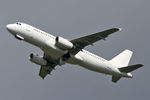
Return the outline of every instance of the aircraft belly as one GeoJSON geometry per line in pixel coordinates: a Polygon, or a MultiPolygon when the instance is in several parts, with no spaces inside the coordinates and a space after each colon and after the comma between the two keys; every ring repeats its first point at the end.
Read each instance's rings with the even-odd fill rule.
{"type": "Polygon", "coordinates": [[[27,32],[24,32],[24,36],[25,39],[24,40],[29,43],[31,43],[31,44],[36,46],[39,47],[40,47],[45,44],[45,40],[47,39],[39,34],[35,33],[28,35],[25,34],[27,32]]]}
{"type": "Polygon", "coordinates": [[[55,47],[55,43],[53,39],[51,39],[39,34],[34,35],[30,36],[29,36],[25,38],[25,41],[30,43],[38,47],[43,51],[45,51],[43,52],[50,56],[54,59],[57,59],[62,56],[64,52],[55,47]]]}
{"type": "Polygon", "coordinates": [[[38,47],[39,47],[44,44],[44,43],[37,39],[31,38],[33,37],[27,37],[29,38],[25,38],[25,41],[29,43],[38,47]]]}
{"type": "Polygon", "coordinates": [[[80,62],[80,66],[84,67],[85,68],[96,72],[105,73],[105,68],[101,66],[98,66],[98,65],[86,62],[82,62],[81,64],[80,62]]]}
{"type": "Polygon", "coordinates": [[[78,64],[81,66],[87,69],[98,72],[103,73],[105,72],[105,67],[103,67],[104,65],[102,64],[104,63],[96,59],[88,57],[84,57],[82,62],[78,64]]]}
{"type": "Polygon", "coordinates": [[[63,54],[61,52],[48,48],[46,49],[41,49],[45,52],[44,53],[50,56],[54,59],[56,59],[60,58],[63,54]]]}
{"type": "Polygon", "coordinates": [[[92,71],[99,72],[99,73],[103,73],[112,75],[114,72],[114,70],[109,68],[108,63],[107,61],[101,61],[101,60],[94,57],[88,56],[90,55],[80,54],[80,55],[83,60],[79,63],[77,64],[83,67],[92,71]]]}

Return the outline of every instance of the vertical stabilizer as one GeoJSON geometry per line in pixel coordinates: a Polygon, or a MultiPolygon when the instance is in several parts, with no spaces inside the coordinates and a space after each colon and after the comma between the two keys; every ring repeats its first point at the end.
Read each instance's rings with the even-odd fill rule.
{"type": "Polygon", "coordinates": [[[133,53],[132,51],[128,50],[124,50],[124,51],[109,61],[112,63],[115,65],[117,65],[115,66],[119,68],[123,67],[128,66],[130,60],[133,53]]]}

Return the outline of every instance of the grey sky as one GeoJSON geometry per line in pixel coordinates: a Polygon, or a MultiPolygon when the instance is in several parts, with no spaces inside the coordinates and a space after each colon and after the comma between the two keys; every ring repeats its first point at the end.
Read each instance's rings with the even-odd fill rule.
{"type": "Polygon", "coordinates": [[[150,52],[149,42],[150,32],[149,34],[150,20],[150,0],[42,0],[0,0],[0,34],[1,32],[0,43],[1,48],[0,57],[0,99],[3,100],[111,100],[119,100],[117,99],[126,100],[141,100],[150,98],[150,90],[149,85],[150,85],[149,50],[150,52]],[[38,75],[40,66],[39,68],[37,65],[31,63],[28,59],[29,54],[33,52],[35,53],[42,54],[41,50],[24,42],[21,42],[17,40],[10,35],[5,28],[6,24],[12,23],[18,21],[20,21],[32,25],[45,31],[51,33],[56,36],[62,36],[68,39],[71,39],[86,35],[106,29],[114,27],[122,27],[124,32],[119,32],[108,37],[106,41],[102,41],[95,43],[95,46],[86,47],[86,49],[104,58],[109,60],[122,51],[127,48],[134,51],[134,54],[130,63],[131,64],[141,63],[145,65],[144,67],[140,69],[133,72],[134,78],[132,79],[121,79],[117,84],[111,83],[111,77],[101,74],[89,71],[78,66],[66,64],[66,65],[60,67],[58,66],[55,71],[52,72],[52,76],[47,76],[45,80],[42,80],[38,75]]]}

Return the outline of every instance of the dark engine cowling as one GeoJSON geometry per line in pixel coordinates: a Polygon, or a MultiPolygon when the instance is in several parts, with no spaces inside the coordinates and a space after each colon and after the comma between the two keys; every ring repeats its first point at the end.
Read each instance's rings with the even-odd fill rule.
{"type": "Polygon", "coordinates": [[[61,37],[56,37],[56,44],[55,45],[59,48],[65,50],[73,48],[73,44],[69,41],[68,40],[61,37]]]}
{"type": "Polygon", "coordinates": [[[47,61],[42,57],[34,54],[32,52],[29,57],[29,60],[34,63],[39,65],[43,66],[47,65],[47,61]]]}

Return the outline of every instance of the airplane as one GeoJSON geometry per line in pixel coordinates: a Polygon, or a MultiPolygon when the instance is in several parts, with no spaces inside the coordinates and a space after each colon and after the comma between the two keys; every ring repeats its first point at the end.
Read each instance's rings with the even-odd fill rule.
{"type": "Polygon", "coordinates": [[[49,74],[51,74],[52,70],[58,65],[63,65],[66,63],[78,65],[89,70],[96,72],[101,73],[112,76],[112,82],[116,83],[119,80],[123,77],[127,78],[131,78],[134,76],[129,72],[131,72],[143,66],[142,64],[128,65],[130,60],[133,53],[133,52],[127,49],[115,57],[110,60],[107,60],[83,49],[87,46],[92,44],[100,40],[105,40],[110,34],[123,30],[120,28],[113,28],[100,32],[85,36],[75,39],[69,40],[59,36],[56,37],[50,34],[32,26],[24,23],[18,22],[15,23],[6,25],[7,30],[18,40],[22,40],[31,44],[38,47],[39,48],[44,52],[42,56],[36,55],[38,54],[31,53],[29,57],[29,60],[34,63],[41,66],[40,69],[39,76],[43,79],[49,74]]]}

